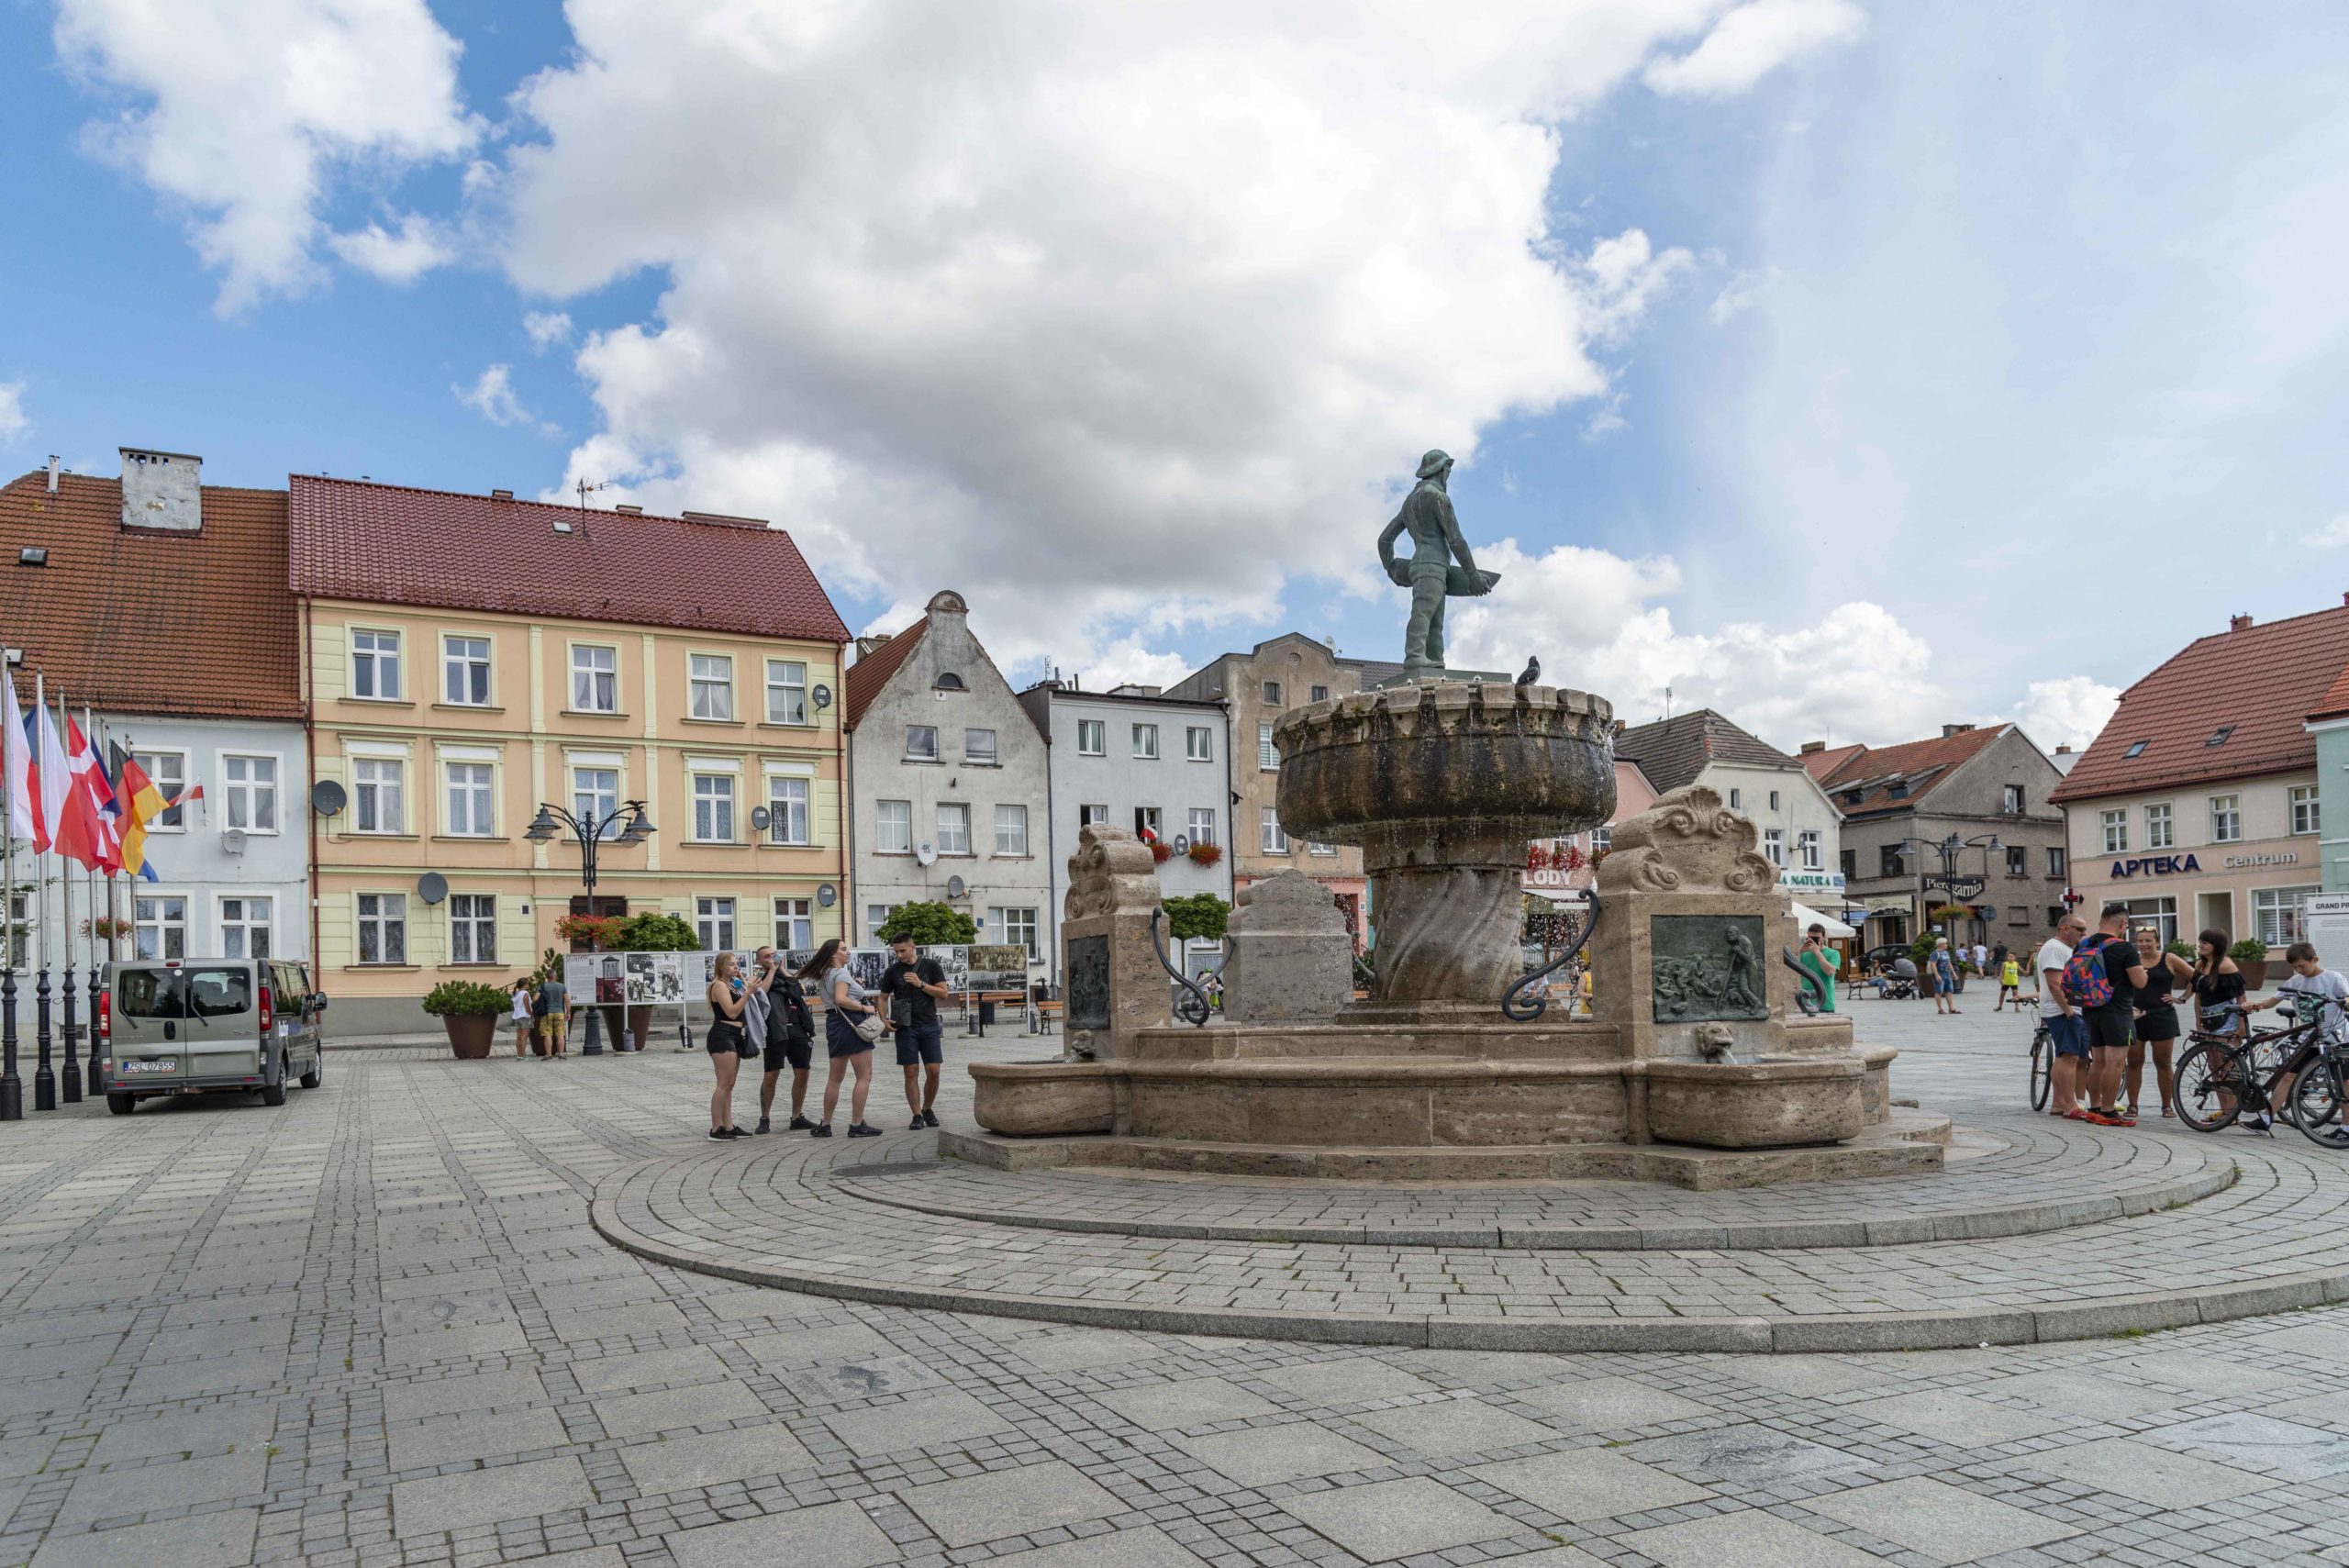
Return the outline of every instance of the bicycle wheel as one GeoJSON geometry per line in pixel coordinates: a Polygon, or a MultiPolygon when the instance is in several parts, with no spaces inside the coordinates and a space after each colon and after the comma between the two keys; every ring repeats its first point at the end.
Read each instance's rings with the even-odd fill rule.
{"type": "Polygon", "coordinates": [[[2218,1131],[2235,1121],[2243,1101],[2241,1065],[2235,1051],[2225,1046],[2204,1041],[2188,1049],[2178,1060],[2176,1071],[2176,1107],[2179,1118],[2188,1128],[2204,1132],[2218,1131]]]}
{"type": "Polygon", "coordinates": [[[2030,1077],[2031,1107],[2035,1111],[2044,1111],[2049,1103],[2052,1091],[2052,1069],[2054,1051],[2052,1038],[2043,1026],[2036,1034],[2032,1046],[2030,1077]]]}
{"type": "Polygon", "coordinates": [[[2341,1118],[2344,1089],[2342,1062],[2328,1055],[2310,1062],[2295,1080],[2292,1094],[2293,1120],[2306,1137],[2323,1147],[2335,1148],[2329,1125],[2341,1118]]]}

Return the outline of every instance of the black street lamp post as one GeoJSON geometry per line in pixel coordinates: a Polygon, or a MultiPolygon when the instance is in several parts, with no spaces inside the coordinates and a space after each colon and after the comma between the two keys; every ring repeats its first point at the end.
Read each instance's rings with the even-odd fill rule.
{"type": "MultiPolygon", "coordinates": [[[[624,846],[639,845],[656,831],[640,800],[622,801],[609,816],[598,818],[591,812],[584,818],[562,807],[543,802],[524,836],[534,842],[544,843],[554,840],[566,827],[579,842],[587,912],[593,917],[599,847],[607,833],[616,826],[621,828],[613,841],[624,846]]],[[[602,1054],[597,1000],[592,995],[581,1000],[587,1010],[583,1055],[602,1054]]],[[[596,951],[592,939],[588,948],[596,951]]]]}
{"type": "MultiPolygon", "coordinates": [[[[1944,880],[1956,878],[1956,865],[1964,849],[1976,846],[1985,851],[1984,884],[1988,882],[1987,855],[2003,848],[2002,841],[1996,833],[1965,839],[1954,831],[1938,841],[1908,837],[1899,840],[1900,845],[1932,850],[1941,857],[1944,880]]],[[[1929,931],[1932,928],[1922,862],[1920,857],[1917,873],[1919,879],[1918,901],[1920,918],[1929,931]]]]}

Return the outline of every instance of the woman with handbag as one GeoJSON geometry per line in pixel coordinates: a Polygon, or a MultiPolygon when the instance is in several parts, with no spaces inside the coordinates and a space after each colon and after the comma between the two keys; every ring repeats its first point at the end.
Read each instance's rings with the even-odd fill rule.
{"type": "Polygon", "coordinates": [[[863,1120],[872,1078],[872,1051],[890,1026],[885,1017],[870,1004],[877,994],[860,984],[848,965],[844,944],[837,938],[825,941],[800,973],[801,978],[821,975],[820,993],[827,1006],[826,1036],[829,1070],[821,1120],[810,1129],[810,1137],[831,1137],[831,1118],[839,1099],[843,1077],[853,1068],[851,1137],[877,1137],[881,1133],[863,1120]]]}
{"type": "Polygon", "coordinates": [[[711,1099],[711,1128],[707,1137],[718,1141],[748,1136],[732,1122],[733,1092],[741,1059],[757,1053],[743,1022],[750,1002],[749,988],[739,972],[735,954],[722,951],[714,961],[707,996],[714,1016],[705,1040],[717,1080],[711,1099]]]}

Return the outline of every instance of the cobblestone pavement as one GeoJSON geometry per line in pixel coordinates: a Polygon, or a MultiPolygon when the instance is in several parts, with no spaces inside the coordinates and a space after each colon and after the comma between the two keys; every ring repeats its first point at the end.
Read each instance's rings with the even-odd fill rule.
{"type": "MultiPolygon", "coordinates": [[[[725,1150],[698,1141],[707,1071],[698,1056],[472,1063],[352,1051],[330,1057],[327,1085],[275,1110],[237,1102],[149,1107],[124,1121],[90,1104],[0,1133],[0,1565],[535,1562],[548,1568],[1002,1562],[1013,1568],[1170,1568],[1181,1564],[1520,1563],[1531,1568],[1986,1563],[2349,1562],[2349,1427],[2338,1385],[2349,1309],[2332,1308],[2129,1338],[1895,1355],[1553,1354],[1323,1345],[1097,1329],[820,1299],[653,1265],[605,1244],[585,1216],[596,1183],[651,1159],[743,1166],[775,1139],[725,1150]]],[[[1908,1047],[1896,1088],[1975,1124],[2000,1127],[2021,1085],[2016,1028],[1970,1013],[1942,1027],[1894,1005],[1861,1005],[1864,1029],[1908,1047]]],[[[2305,1174],[2316,1200],[2266,1220],[2277,1240],[2323,1249],[2343,1175],[2283,1142],[2237,1137],[2197,1142],[2305,1174]]],[[[2027,1239],[2054,1263],[2131,1219],[2027,1239]]],[[[874,1158],[910,1162],[923,1140],[896,1133],[874,1158]]],[[[2101,1137],[2157,1145],[2193,1137],[2152,1128],[2101,1137]]]]}

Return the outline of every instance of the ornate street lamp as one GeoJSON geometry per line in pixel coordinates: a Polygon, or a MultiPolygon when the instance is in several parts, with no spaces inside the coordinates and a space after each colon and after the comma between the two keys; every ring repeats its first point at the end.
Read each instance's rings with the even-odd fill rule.
{"type": "MultiPolygon", "coordinates": [[[[656,831],[640,800],[623,801],[610,815],[598,818],[591,812],[584,818],[560,806],[543,802],[523,836],[536,843],[552,842],[566,827],[580,844],[583,883],[586,893],[586,910],[592,918],[598,870],[598,850],[606,835],[626,816],[628,820],[612,840],[618,845],[633,847],[643,842],[656,831]]],[[[603,1053],[599,1025],[599,1010],[592,995],[584,1000],[588,1014],[582,1055],[603,1053]]],[[[596,950],[591,937],[588,951],[596,950]]]]}

